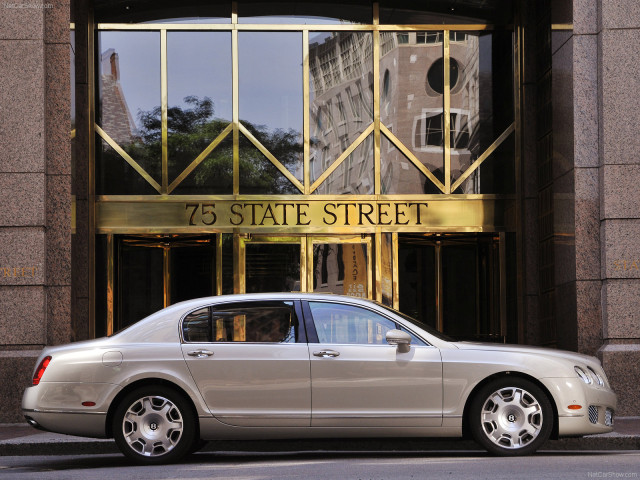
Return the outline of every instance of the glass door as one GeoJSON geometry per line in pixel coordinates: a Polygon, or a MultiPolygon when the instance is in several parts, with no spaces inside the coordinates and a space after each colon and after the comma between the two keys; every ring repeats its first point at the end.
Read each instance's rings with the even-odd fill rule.
{"type": "Polygon", "coordinates": [[[271,236],[248,235],[236,237],[238,253],[235,256],[236,273],[234,277],[235,289],[236,293],[249,293],[305,291],[302,274],[305,263],[306,251],[305,236],[271,236]]]}
{"type": "Polygon", "coordinates": [[[235,278],[236,286],[235,291],[239,293],[280,292],[296,291],[340,294],[368,298],[372,298],[372,272],[373,266],[371,250],[372,242],[370,236],[313,236],[309,235],[291,236],[269,236],[248,235],[237,237],[236,271],[235,278]]]}
{"type": "Polygon", "coordinates": [[[321,293],[332,293],[372,299],[372,274],[373,270],[371,248],[371,236],[365,235],[355,236],[337,236],[311,237],[312,251],[312,257],[310,265],[309,291],[321,293]]]}
{"type": "Polygon", "coordinates": [[[398,259],[399,263],[399,306],[401,311],[419,319],[456,339],[503,341],[506,337],[506,265],[500,254],[504,246],[503,234],[399,235],[398,259]]]}
{"type": "Polygon", "coordinates": [[[109,334],[122,329],[158,310],[180,301],[219,294],[221,281],[220,268],[220,235],[208,234],[204,235],[113,235],[107,240],[106,285],[102,286],[107,293],[105,326],[104,333],[109,334]]]}

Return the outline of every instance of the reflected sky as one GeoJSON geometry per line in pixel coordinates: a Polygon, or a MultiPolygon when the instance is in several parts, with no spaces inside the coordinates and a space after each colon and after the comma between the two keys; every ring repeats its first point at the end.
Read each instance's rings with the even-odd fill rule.
{"type": "Polygon", "coordinates": [[[120,83],[123,93],[136,125],[140,129],[142,125],[138,117],[138,111],[149,111],[160,105],[160,34],[156,32],[117,32],[105,31],[99,33],[99,43],[100,53],[103,54],[108,50],[113,48],[118,55],[120,76],[120,83]]]}
{"type": "Polygon", "coordinates": [[[239,46],[239,79],[240,119],[258,125],[265,125],[272,131],[276,129],[293,129],[302,133],[303,105],[302,68],[302,34],[298,32],[240,32],[238,40],[239,46]]]}
{"type": "MultiPolygon", "coordinates": [[[[239,36],[240,87],[241,96],[240,117],[257,125],[266,125],[271,128],[302,130],[302,35],[298,32],[241,32],[239,36]]],[[[193,35],[204,35],[200,33],[169,32],[168,39],[169,100],[171,105],[185,107],[184,97],[191,95],[201,97],[210,96],[215,102],[215,117],[230,119],[232,110],[230,94],[226,93],[227,77],[231,71],[231,45],[217,47],[216,35],[231,35],[225,32],[205,32],[205,36],[212,39],[213,48],[205,42],[192,42],[193,35]],[[192,74],[195,68],[199,74],[192,74]]],[[[149,111],[160,105],[160,35],[156,32],[101,31],[99,35],[100,53],[112,48],[118,53],[120,72],[120,83],[129,108],[138,128],[142,127],[138,118],[138,111],[149,111]]]]}
{"type": "Polygon", "coordinates": [[[167,32],[168,83],[168,101],[169,107],[186,107],[184,100],[186,96],[195,96],[201,99],[208,97],[214,102],[214,117],[231,121],[232,117],[231,40],[231,32],[167,32]]]}

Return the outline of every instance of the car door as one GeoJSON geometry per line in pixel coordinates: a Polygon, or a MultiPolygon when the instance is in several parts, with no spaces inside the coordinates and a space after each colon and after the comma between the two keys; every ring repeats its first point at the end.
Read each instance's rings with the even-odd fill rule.
{"type": "Polygon", "coordinates": [[[387,344],[385,337],[386,332],[397,327],[396,322],[375,311],[359,306],[326,301],[310,301],[304,304],[305,318],[311,317],[311,322],[307,323],[308,331],[317,333],[317,343],[310,343],[311,382],[312,392],[312,426],[331,427],[357,426],[366,427],[419,427],[440,426],[442,421],[442,364],[439,349],[429,345],[412,335],[413,340],[409,352],[401,353],[397,347],[387,344]]]}
{"type": "Polygon", "coordinates": [[[310,426],[311,396],[309,370],[309,355],[304,330],[298,321],[295,301],[268,301],[240,302],[216,305],[199,309],[187,315],[182,322],[182,350],[189,369],[209,409],[216,418],[228,424],[242,426],[310,426]]]}

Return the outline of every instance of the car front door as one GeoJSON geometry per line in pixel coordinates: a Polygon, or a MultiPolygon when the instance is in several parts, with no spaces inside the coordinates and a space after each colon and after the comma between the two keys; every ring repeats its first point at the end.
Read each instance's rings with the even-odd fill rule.
{"type": "Polygon", "coordinates": [[[216,305],[196,310],[185,317],[182,324],[183,337],[182,350],[189,369],[208,407],[214,416],[224,423],[241,426],[310,426],[311,397],[309,371],[309,355],[304,330],[299,323],[294,301],[270,301],[242,302],[216,305]]]}
{"type": "Polygon", "coordinates": [[[305,318],[312,317],[312,322],[308,323],[309,331],[315,329],[318,343],[310,343],[312,402],[312,426],[323,427],[419,427],[440,426],[442,422],[442,363],[439,349],[424,343],[414,335],[410,350],[404,354],[396,347],[386,343],[385,332],[399,327],[394,321],[365,307],[325,301],[310,301],[304,305],[305,318]]]}

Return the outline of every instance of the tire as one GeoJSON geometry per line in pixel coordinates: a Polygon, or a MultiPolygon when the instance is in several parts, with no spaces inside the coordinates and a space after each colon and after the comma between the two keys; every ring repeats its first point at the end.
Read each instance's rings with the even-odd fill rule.
{"type": "Polygon", "coordinates": [[[112,424],[114,439],[121,452],[136,463],[147,465],[170,463],[179,460],[189,453],[198,437],[195,415],[188,401],[174,390],[163,386],[146,386],[137,389],[125,396],[117,407],[114,415],[112,424]]]}
{"type": "Polygon", "coordinates": [[[516,456],[533,454],[549,437],[553,428],[554,418],[553,410],[549,398],[537,385],[525,379],[514,377],[503,377],[490,382],[479,390],[473,399],[468,414],[468,424],[475,441],[492,454],[503,456],[516,456]]]}

